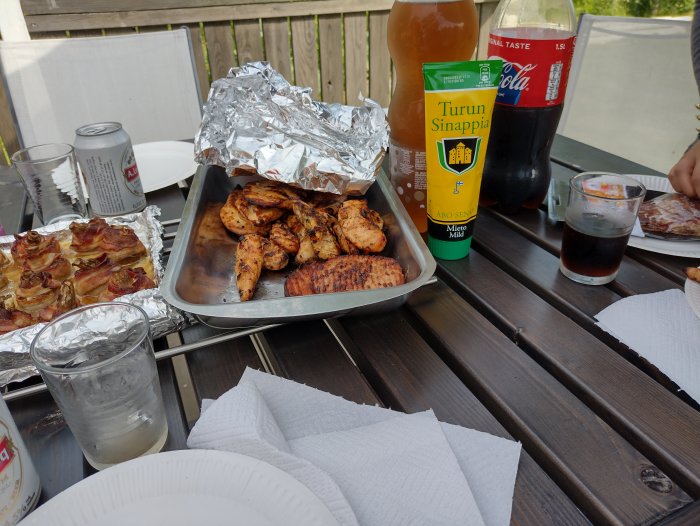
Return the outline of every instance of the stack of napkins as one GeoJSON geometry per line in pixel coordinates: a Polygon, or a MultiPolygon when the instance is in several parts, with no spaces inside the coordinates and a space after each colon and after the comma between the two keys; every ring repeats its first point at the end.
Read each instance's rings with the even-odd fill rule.
{"type": "Polygon", "coordinates": [[[286,471],[310,488],[328,508],[342,526],[444,525],[505,526],[510,522],[513,492],[521,448],[519,443],[461,427],[438,422],[431,410],[410,415],[382,408],[357,404],[310,387],[247,368],[238,385],[213,402],[204,402],[202,415],[189,436],[188,447],[231,451],[255,457],[286,471]]]}
{"type": "Polygon", "coordinates": [[[658,368],[694,399],[700,402],[700,320],[695,315],[681,290],[667,290],[656,293],[631,296],[618,301],[600,312],[596,317],[599,326],[611,334],[658,368]]]}

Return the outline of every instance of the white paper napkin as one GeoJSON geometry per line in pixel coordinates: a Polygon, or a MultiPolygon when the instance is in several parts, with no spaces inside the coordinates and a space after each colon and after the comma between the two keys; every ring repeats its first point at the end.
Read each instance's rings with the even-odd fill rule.
{"type": "Polygon", "coordinates": [[[202,403],[206,409],[188,438],[188,447],[229,450],[259,458],[288,472],[308,486],[328,507],[341,525],[383,526],[411,524],[506,526],[510,521],[513,491],[521,448],[520,444],[484,433],[438,422],[431,411],[409,415],[377,407],[360,405],[306,386],[247,368],[239,384],[210,405],[202,403]]]}
{"type": "Polygon", "coordinates": [[[694,314],[687,302],[682,291],[674,289],[655,293],[631,296],[618,301],[600,312],[596,317],[600,327],[617,338],[657,367],[695,400],[700,402],[700,320],[694,314]]]}

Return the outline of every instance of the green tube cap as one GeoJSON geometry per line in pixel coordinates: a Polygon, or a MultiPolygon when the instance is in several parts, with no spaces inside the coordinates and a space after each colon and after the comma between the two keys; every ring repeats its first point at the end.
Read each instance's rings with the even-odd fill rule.
{"type": "Polygon", "coordinates": [[[428,235],[427,244],[432,255],[436,258],[446,260],[457,260],[467,257],[469,253],[472,237],[457,241],[448,241],[436,239],[428,235]]]}

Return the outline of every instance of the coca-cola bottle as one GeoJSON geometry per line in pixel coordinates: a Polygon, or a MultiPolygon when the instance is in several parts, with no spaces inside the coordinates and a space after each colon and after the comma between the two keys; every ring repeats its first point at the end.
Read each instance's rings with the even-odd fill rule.
{"type": "Polygon", "coordinates": [[[546,196],[551,175],[549,155],[563,107],[563,103],[575,40],[576,14],[571,0],[501,0],[495,12],[493,26],[490,32],[488,52],[489,58],[500,58],[505,61],[492,121],[492,126],[480,193],[480,204],[495,205],[504,213],[515,213],[521,208],[537,208],[546,196]]]}

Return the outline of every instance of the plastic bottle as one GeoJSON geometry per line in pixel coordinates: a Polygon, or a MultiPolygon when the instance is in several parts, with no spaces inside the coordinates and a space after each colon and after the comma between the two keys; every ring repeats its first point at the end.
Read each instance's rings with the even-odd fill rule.
{"type": "Polygon", "coordinates": [[[562,110],[575,39],[576,15],[571,0],[501,0],[494,15],[494,23],[489,36],[489,59],[504,59],[504,67],[493,117],[493,124],[483,177],[480,198],[480,204],[495,205],[504,213],[515,213],[522,207],[533,209],[538,208],[546,196],[551,175],[550,152],[562,110]]]}
{"type": "Polygon", "coordinates": [[[388,46],[396,71],[395,88],[389,107],[391,180],[403,203],[420,232],[427,231],[426,208],[426,194],[427,184],[425,154],[425,126],[424,86],[422,64],[430,62],[465,61],[473,56],[478,36],[478,16],[473,0],[447,0],[417,1],[395,0],[388,19],[388,46]]]}

